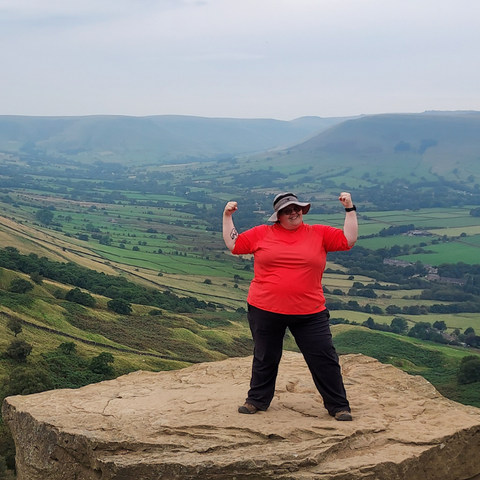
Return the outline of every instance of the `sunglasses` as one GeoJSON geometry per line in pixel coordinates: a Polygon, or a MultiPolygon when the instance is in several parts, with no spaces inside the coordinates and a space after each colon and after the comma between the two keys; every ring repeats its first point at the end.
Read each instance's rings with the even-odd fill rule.
{"type": "Polygon", "coordinates": [[[291,215],[293,212],[298,213],[303,210],[303,207],[302,207],[298,205],[293,205],[280,210],[279,214],[282,215],[291,215]]]}

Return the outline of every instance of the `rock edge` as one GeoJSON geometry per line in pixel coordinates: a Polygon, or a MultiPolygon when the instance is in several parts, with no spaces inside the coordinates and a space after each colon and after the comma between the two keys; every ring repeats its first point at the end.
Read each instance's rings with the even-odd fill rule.
{"type": "Polygon", "coordinates": [[[459,404],[442,397],[423,377],[410,375],[363,355],[348,355],[341,357],[342,370],[354,418],[354,422],[336,422],[325,410],[301,354],[284,352],[279,373],[275,398],[269,410],[252,415],[241,415],[235,410],[243,402],[248,387],[252,357],[195,365],[182,370],[156,373],[141,371],[75,390],[55,390],[33,395],[8,397],[3,404],[3,416],[12,431],[17,448],[17,480],[126,480],[215,479],[354,480],[480,480],[480,409],[459,404]]]}

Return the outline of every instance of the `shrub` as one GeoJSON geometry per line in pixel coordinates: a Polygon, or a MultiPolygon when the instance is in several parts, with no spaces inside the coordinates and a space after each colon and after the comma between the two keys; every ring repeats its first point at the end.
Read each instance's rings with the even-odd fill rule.
{"type": "Polygon", "coordinates": [[[30,279],[36,284],[38,285],[42,285],[43,281],[43,277],[40,273],[36,272],[32,272],[30,275],[30,279]]]}
{"type": "Polygon", "coordinates": [[[52,389],[53,385],[51,381],[47,370],[38,366],[34,367],[30,366],[19,366],[14,368],[4,382],[4,392],[6,396],[17,395],[27,395],[41,392],[52,389]]]}
{"type": "Polygon", "coordinates": [[[112,354],[107,352],[103,352],[92,359],[90,363],[90,370],[95,373],[99,374],[108,375],[113,375],[113,369],[110,364],[114,362],[114,358],[112,354]]]}
{"type": "Polygon", "coordinates": [[[13,293],[18,293],[23,294],[33,290],[34,286],[32,283],[24,279],[20,278],[15,278],[17,279],[12,280],[9,287],[9,291],[13,293]]]}
{"type": "Polygon", "coordinates": [[[33,347],[29,344],[23,340],[13,340],[7,348],[4,354],[6,358],[9,358],[20,363],[25,362],[28,356],[31,352],[33,347]]]}
{"type": "Polygon", "coordinates": [[[123,299],[117,298],[118,299],[113,299],[108,302],[107,304],[107,308],[112,311],[118,314],[124,315],[128,315],[132,312],[132,308],[130,303],[127,301],[123,299]]]}
{"type": "Polygon", "coordinates": [[[61,289],[57,289],[53,292],[53,296],[57,299],[64,299],[64,293],[61,289]]]}
{"type": "Polygon", "coordinates": [[[73,342],[65,342],[59,345],[58,350],[67,355],[74,354],[76,353],[76,344],[73,342]]]}
{"type": "Polygon", "coordinates": [[[458,384],[467,384],[476,382],[480,381],[480,357],[476,356],[467,356],[462,359],[457,377],[458,384]]]}
{"type": "Polygon", "coordinates": [[[15,337],[20,333],[22,332],[22,325],[21,321],[17,318],[16,317],[12,317],[8,319],[7,327],[14,333],[15,337]]]}
{"type": "Polygon", "coordinates": [[[96,299],[86,292],[82,292],[79,288],[74,288],[67,292],[65,296],[65,300],[89,307],[94,307],[96,303],[96,299]]]}

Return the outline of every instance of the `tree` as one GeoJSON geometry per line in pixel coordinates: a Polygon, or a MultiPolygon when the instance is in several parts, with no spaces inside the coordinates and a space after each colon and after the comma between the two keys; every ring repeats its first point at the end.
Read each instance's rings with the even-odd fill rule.
{"type": "Polygon", "coordinates": [[[406,320],[404,318],[400,317],[396,317],[392,320],[390,325],[393,333],[401,334],[406,332],[408,328],[408,324],[406,320]]]}
{"type": "Polygon", "coordinates": [[[110,246],[112,244],[112,240],[110,236],[106,235],[103,235],[99,240],[99,244],[104,245],[110,246]]]}
{"type": "Polygon", "coordinates": [[[29,291],[33,290],[34,286],[31,282],[22,278],[17,278],[15,279],[14,279],[10,282],[9,291],[13,293],[18,293],[23,294],[28,292],[29,291]]]}
{"type": "Polygon", "coordinates": [[[47,209],[42,209],[38,211],[37,211],[35,215],[36,219],[41,223],[45,225],[50,225],[53,219],[54,215],[54,214],[51,210],[47,209]]]}
{"type": "Polygon", "coordinates": [[[364,326],[370,329],[374,329],[376,324],[375,323],[374,319],[372,317],[368,317],[368,319],[362,323],[362,326],[364,326]]]}
{"type": "Polygon", "coordinates": [[[100,232],[100,230],[97,226],[96,228],[91,222],[85,225],[85,229],[86,231],[91,233],[100,232]]]}
{"type": "Polygon", "coordinates": [[[43,276],[38,272],[33,272],[30,274],[30,278],[35,284],[39,285],[42,285],[43,281],[43,276]]]}
{"type": "Polygon", "coordinates": [[[387,314],[392,315],[398,314],[402,312],[401,308],[395,305],[388,305],[385,310],[387,314]]]}
{"type": "Polygon", "coordinates": [[[4,382],[5,392],[6,396],[15,395],[27,395],[44,391],[54,388],[47,370],[40,367],[19,366],[14,369],[11,372],[4,382]]]}
{"type": "Polygon", "coordinates": [[[98,374],[109,375],[109,376],[113,375],[113,368],[110,364],[114,363],[114,358],[112,354],[107,352],[102,352],[97,356],[92,359],[89,367],[91,371],[98,374]]]}
{"type": "Polygon", "coordinates": [[[94,307],[96,303],[96,299],[86,292],[82,292],[79,288],[74,288],[67,292],[64,298],[68,301],[80,304],[89,307],[94,307]]]}
{"type": "Polygon", "coordinates": [[[467,356],[462,359],[457,377],[458,384],[467,384],[476,382],[480,380],[480,357],[476,356],[467,356]]]}
{"type": "Polygon", "coordinates": [[[132,311],[131,303],[126,300],[119,298],[115,299],[110,300],[107,304],[107,308],[112,311],[118,314],[123,315],[129,315],[132,311]]]}
{"type": "Polygon", "coordinates": [[[464,342],[471,347],[480,347],[480,337],[475,335],[475,333],[470,333],[467,335],[465,335],[464,342]]]}
{"type": "Polygon", "coordinates": [[[8,319],[7,327],[14,333],[15,337],[20,333],[22,332],[22,325],[21,321],[17,318],[16,317],[12,317],[8,319]]]}
{"type": "Polygon", "coordinates": [[[60,289],[55,289],[53,293],[53,296],[57,299],[64,299],[64,292],[60,289]]]}
{"type": "Polygon", "coordinates": [[[443,321],[435,321],[433,324],[433,328],[434,328],[440,331],[446,331],[447,327],[446,323],[443,321]]]}
{"type": "Polygon", "coordinates": [[[23,340],[13,340],[7,348],[5,352],[4,356],[20,363],[25,362],[28,356],[31,352],[33,347],[29,344],[23,340]]]}
{"type": "Polygon", "coordinates": [[[423,339],[421,340],[426,340],[430,339],[431,328],[431,324],[428,322],[419,322],[413,326],[410,330],[408,334],[409,337],[413,337],[423,339]]]}

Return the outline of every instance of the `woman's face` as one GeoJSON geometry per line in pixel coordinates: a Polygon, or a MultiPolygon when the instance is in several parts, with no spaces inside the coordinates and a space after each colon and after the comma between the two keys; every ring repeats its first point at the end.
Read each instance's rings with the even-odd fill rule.
{"type": "Polygon", "coordinates": [[[302,224],[303,220],[303,208],[298,205],[290,205],[279,211],[277,216],[280,223],[282,227],[286,229],[291,230],[298,228],[302,224]]]}

